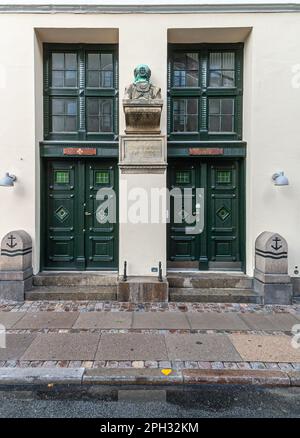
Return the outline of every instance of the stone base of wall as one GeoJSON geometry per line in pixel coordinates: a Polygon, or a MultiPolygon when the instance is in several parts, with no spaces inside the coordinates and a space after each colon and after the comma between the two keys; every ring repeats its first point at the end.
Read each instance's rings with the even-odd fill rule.
{"type": "Polygon", "coordinates": [[[168,302],[168,283],[166,279],[160,281],[154,277],[129,277],[127,281],[120,280],[118,285],[118,289],[117,296],[118,301],[127,302],[137,303],[154,302],[168,302]]]}
{"type": "Polygon", "coordinates": [[[255,291],[264,297],[264,304],[272,304],[287,305],[292,304],[292,298],[293,294],[292,283],[264,283],[255,278],[253,283],[255,291]]]}

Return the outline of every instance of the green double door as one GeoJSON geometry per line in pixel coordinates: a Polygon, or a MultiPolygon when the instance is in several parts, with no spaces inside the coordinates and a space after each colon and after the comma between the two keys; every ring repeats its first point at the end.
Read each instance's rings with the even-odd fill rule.
{"type": "Polygon", "coordinates": [[[170,222],[168,228],[168,267],[173,268],[188,268],[204,270],[212,269],[233,270],[239,270],[244,268],[244,182],[243,161],[235,159],[204,159],[189,159],[169,162],[168,169],[168,184],[170,189],[179,188],[183,192],[184,188],[191,190],[187,192],[191,199],[192,207],[189,211],[199,219],[201,213],[204,227],[202,232],[193,234],[186,232],[192,225],[182,197],[182,212],[178,211],[178,205],[175,209],[175,198],[171,196],[170,209],[170,222]],[[203,188],[203,196],[197,198],[197,188],[203,188]],[[182,218],[182,222],[178,222],[178,213],[182,218]]]}
{"type": "MultiPolygon", "coordinates": [[[[42,268],[54,270],[96,270],[115,269],[118,265],[118,221],[105,223],[99,219],[99,214],[103,214],[99,208],[102,202],[97,195],[98,189],[113,189],[117,195],[117,165],[114,161],[77,159],[48,160],[44,163],[45,183],[44,195],[42,199],[42,222],[43,226],[42,235],[43,248],[42,255],[42,268]]],[[[115,200],[116,208],[118,203],[116,196],[115,200]]]]}

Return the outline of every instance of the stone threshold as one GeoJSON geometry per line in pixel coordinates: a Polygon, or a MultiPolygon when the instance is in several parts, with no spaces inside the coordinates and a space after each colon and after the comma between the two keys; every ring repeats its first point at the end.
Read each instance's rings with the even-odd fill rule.
{"type": "Polygon", "coordinates": [[[199,370],[191,369],[184,369],[180,371],[172,371],[166,376],[166,370],[154,369],[117,369],[109,368],[105,369],[101,368],[87,369],[82,367],[76,368],[46,368],[38,367],[36,368],[0,368],[0,389],[4,388],[33,385],[45,385],[50,391],[58,385],[113,385],[114,387],[128,385],[133,385],[136,387],[145,387],[145,389],[153,389],[154,385],[161,387],[166,387],[173,388],[179,385],[183,386],[211,384],[218,385],[250,385],[272,387],[300,387],[300,371],[252,370],[223,370],[203,369],[199,370]]]}

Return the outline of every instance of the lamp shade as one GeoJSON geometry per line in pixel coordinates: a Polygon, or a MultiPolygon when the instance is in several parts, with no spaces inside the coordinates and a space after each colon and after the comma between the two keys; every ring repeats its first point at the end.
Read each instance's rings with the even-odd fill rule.
{"type": "Polygon", "coordinates": [[[274,174],[273,174],[272,178],[276,186],[284,186],[289,185],[289,181],[287,177],[285,176],[283,171],[281,171],[274,174]]]}
{"type": "Polygon", "coordinates": [[[13,175],[11,175],[7,172],[4,177],[0,179],[0,186],[9,187],[15,186],[14,185],[14,181],[16,181],[16,177],[13,175]]]}

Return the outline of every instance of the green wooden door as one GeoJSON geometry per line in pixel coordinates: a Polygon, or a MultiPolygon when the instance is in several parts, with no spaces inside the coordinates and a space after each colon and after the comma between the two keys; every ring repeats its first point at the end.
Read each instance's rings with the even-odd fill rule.
{"type": "Polygon", "coordinates": [[[45,167],[46,176],[45,183],[45,198],[41,200],[43,205],[42,218],[42,239],[43,243],[42,260],[42,268],[54,270],[90,270],[113,269],[117,268],[118,256],[118,223],[102,223],[98,221],[101,201],[96,197],[98,190],[102,188],[113,189],[117,194],[117,168],[116,163],[103,160],[96,160],[92,161],[63,159],[65,160],[48,160],[45,167]]]}
{"type": "MultiPolygon", "coordinates": [[[[170,223],[168,227],[168,266],[176,268],[194,268],[203,270],[212,269],[243,269],[244,244],[243,233],[244,221],[243,184],[242,173],[243,163],[238,160],[219,160],[200,159],[196,160],[182,160],[169,163],[168,178],[169,188],[173,189],[177,187],[181,189],[188,187],[192,187],[193,205],[193,213],[195,213],[197,202],[195,198],[196,188],[204,188],[204,228],[201,234],[185,234],[186,223],[176,224],[174,209],[175,198],[171,195],[170,210],[170,223]]],[[[183,206],[181,214],[185,214],[183,206]]]]}

